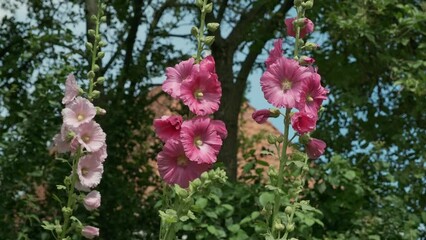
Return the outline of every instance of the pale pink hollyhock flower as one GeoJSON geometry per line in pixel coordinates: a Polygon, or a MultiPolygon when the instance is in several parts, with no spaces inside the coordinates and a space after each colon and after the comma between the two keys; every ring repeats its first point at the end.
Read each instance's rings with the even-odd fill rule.
{"type": "Polygon", "coordinates": [[[177,184],[185,189],[189,186],[189,182],[197,178],[204,172],[210,169],[211,165],[204,163],[199,164],[199,163],[189,160],[185,154],[184,149],[181,142],[175,139],[170,139],[172,140],[167,141],[162,151],[157,155],[157,159],[158,169],[161,177],[169,184],[177,184]]]}
{"type": "Polygon", "coordinates": [[[93,156],[93,158],[102,163],[104,162],[108,155],[107,152],[107,146],[105,143],[100,149],[94,152],[93,152],[89,154],[93,156]]]}
{"type": "Polygon", "coordinates": [[[71,150],[70,145],[70,143],[63,140],[62,139],[61,134],[56,134],[53,139],[54,143],[55,149],[58,153],[65,153],[70,151],[71,150]]]}
{"type": "Polygon", "coordinates": [[[67,104],[71,102],[78,96],[79,92],[79,88],[73,74],[69,74],[66,80],[65,87],[65,94],[62,100],[63,105],[64,104],[67,104]]]}
{"type": "Polygon", "coordinates": [[[313,114],[309,113],[301,112],[296,112],[291,118],[291,122],[293,129],[297,131],[300,134],[304,134],[310,132],[314,130],[316,126],[317,116],[313,114]]]}
{"type": "Polygon", "coordinates": [[[258,110],[254,112],[253,111],[252,117],[258,124],[262,124],[266,122],[271,115],[271,114],[270,110],[266,109],[260,109],[262,110],[258,110]]]}
{"type": "Polygon", "coordinates": [[[102,148],[105,145],[106,135],[101,128],[99,124],[93,121],[91,121],[91,122],[80,125],[78,129],[78,133],[77,138],[79,143],[89,152],[95,152],[102,148]]]}
{"type": "MultiPolygon", "coordinates": [[[[300,28],[300,33],[299,37],[302,38],[311,33],[314,31],[314,26],[313,22],[309,19],[308,18],[304,18],[304,26],[300,28]]],[[[289,36],[296,37],[296,29],[294,25],[294,20],[295,22],[296,18],[289,18],[285,19],[285,24],[287,29],[287,33],[289,36]]]]}
{"type": "Polygon", "coordinates": [[[182,144],[184,148],[186,156],[192,161],[194,161],[200,164],[203,163],[211,164],[217,161],[217,155],[220,149],[222,144],[222,140],[215,128],[214,125],[211,125],[211,119],[207,117],[197,117],[190,120],[183,122],[180,135],[182,144]]]}
{"type": "Polygon", "coordinates": [[[307,79],[306,79],[302,88],[301,96],[300,100],[296,106],[300,111],[310,113],[314,115],[317,115],[323,101],[327,99],[327,95],[328,91],[322,87],[320,81],[321,77],[318,73],[314,73],[307,79]]]}
{"type": "Polygon", "coordinates": [[[71,152],[75,152],[78,148],[79,144],[76,137],[76,133],[74,132],[72,128],[65,124],[62,124],[60,134],[56,134],[53,139],[55,147],[55,150],[59,153],[65,153],[71,151],[71,152]]]}
{"type": "Polygon", "coordinates": [[[96,114],[96,109],[92,103],[88,100],[84,98],[80,97],[77,97],[76,99],[65,108],[62,110],[62,114],[64,123],[72,127],[76,128],[80,126],[81,124],[90,122],[95,116],[96,114]]]}
{"type": "Polygon", "coordinates": [[[217,133],[221,138],[222,140],[226,138],[228,133],[226,127],[225,123],[223,121],[219,120],[214,120],[212,119],[210,123],[211,127],[212,125],[213,127],[217,133]]]}
{"type": "Polygon", "coordinates": [[[268,67],[274,63],[275,63],[275,61],[283,56],[283,51],[282,46],[283,40],[281,39],[276,39],[274,42],[274,47],[270,52],[268,57],[265,62],[266,67],[268,67]]]}
{"type": "Polygon", "coordinates": [[[102,177],[103,170],[103,166],[101,162],[96,159],[91,155],[86,155],[79,159],[77,169],[77,173],[79,177],[80,182],[83,187],[91,188],[95,187],[99,184],[102,177]]]}
{"type": "Polygon", "coordinates": [[[94,190],[85,196],[85,197],[83,201],[83,204],[85,208],[89,211],[91,211],[97,209],[101,204],[101,195],[98,190],[94,190]]]}
{"type": "Polygon", "coordinates": [[[281,57],[265,71],[260,80],[260,83],[266,100],[274,106],[279,108],[283,107],[288,108],[293,108],[300,99],[300,93],[302,90],[304,80],[311,74],[308,69],[299,65],[297,61],[283,57],[281,57]]]}
{"type": "Polygon", "coordinates": [[[306,145],[305,146],[307,154],[310,159],[316,159],[320,157],[324,152],[326,147],[326,143],[323,141],[319,139],[314,138],[310,138],[310,139],[306,145]]]}
{"type": "Polygon", "coordinates": [[[81,232],[82,236],[89,239],[92,239],[98,236],[99,236],[99,228],[98,228],[91,226],[84,226],[81,232]]]}
{"type": "Polygon", "coordinates": [[[182,122],[182,117],[178,115],[174,115],[172,116],[163,116],[159,119],[155,119],[153,124],[155,129],[155,131],[158,137],[164,142],[172,138],[174,139],[178,139],[179,138],[180,130],[182,122]]]}
{"type": "Polygon", "coordinates": [[[194,68],[194,60],[195,59],[191,58],[189,59],[181,62],[177,64],[176,64],[174,68],[170,67],[166,68],[166,79],[162,86],[162,90],[166,92],[172,96],[174,98],[179,98],[180,94],[181,94],[180,91],[181,83],[189,79],[190,78],[194,68]]]}
{"type": "Polygon", "coordinates": [[[89,192],[92,190],[88,187],[86,187],[82,185],[79,179],[75,182],[74,186],[76,190],[77,189],[78,191],[85,192],[89,192]]]}
{"type": "Polygon", "coordinates": [[[222,94],[221,85],[216,74],[210,73],[207,69],[202,66],[201,65],[199,71],[194,71],[191,79],[190,79],[181,83],[181,93],[180,98],[183,102],[183,103],[189,107],[190,111],[200,116],[204,116],[213,113],[219,109],[220,99],[222,94]]]}

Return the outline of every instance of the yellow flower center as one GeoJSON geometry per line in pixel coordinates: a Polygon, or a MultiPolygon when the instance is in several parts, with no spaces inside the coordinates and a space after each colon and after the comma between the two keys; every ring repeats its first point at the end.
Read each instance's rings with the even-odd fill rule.
{"type": "Polygon", "coordinates": [[[306,98],[306,99],[308,102],[312,102],[314,99],[310,96],[308,95],[306,98]]]}
{"type": "Polygon", "coordinates": [[[184,156],[179,156],[181,157],[178,157],[177,161],[177,165],[180,166],[187,166],[188,164],[188,158],[184,156]]]}
{"type": "Polygon", "coordinates": [[[88,169],[84,168],[83,167],[81,171],[83,176],[85,176],[89,173],[88,169]]]}
{"type": "Polygon", "coordinates": [[[201,100],[203,97],[204,96],[201,90],[196,90],[194,94],[195,98],[199,100],[201,100]]]}
{"type": "Polygon", "coordinates": [[[198,147],[202,146],[203,144],[203,142],[200,137],[196,137],[194,140],[195,145],[198,147]]]}
{"type": "Polygon", "coordinates": [[[286,79],[285,78],[282,82],[282,89],[283,91],[287,91],[287,90],[291,89],[292,86],[292,82],[286,79]]]}
{"type": "Polygon", "coordinates": [[[79,121],[82,121],[84,118],[85,117],[81,114],[80,113],[77,117],[78,122],[79,121]]]}
{"type": "Polygon", "coordinates": [[[86,143],[90,141],[90,137],[86,135],[82,137],[82,140],[86,143]]]}

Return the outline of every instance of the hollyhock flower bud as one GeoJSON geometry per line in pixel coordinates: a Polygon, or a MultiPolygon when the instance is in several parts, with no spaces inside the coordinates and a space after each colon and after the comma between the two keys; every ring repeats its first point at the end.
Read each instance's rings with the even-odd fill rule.
{"type": "Polygon", "coordinates": [[[306,145],[305,146],[307,154],[310,159],[316,159],[318,158],[325,152],[326,144],[325,142],[319,139],[314,138],[310,138],[310,139],[306,145]]]}
{"type": "Polygon", "coordinates": [[[199,177],[204,172],[210,169],[211,165],[203,163],[199,164],[197,162],[191,161],[186,157],[184,149],[181,142],[175,139],[170,139],[172,140],[167,141],[162,151],[157,155],[157,159],[158,169],[161,177],[169,184],[178,184],[181,188],[186,188],[189,186],[189,182],[199,177]]]}
{"type": "Polygon", "coordinates": [[[79,159],[77,169],[77,173],[79,177],[80,182],[83,187],[91,188],[95,187],[99,184],[102,177],[103,170],[103,166],[101,162],[96,159],[95,159],[93,155],[86,155],[79,159]]]}
{"type": "MultiPolygon", "coordinates": [[[[304,26],[300,28],[300,38],[303,38],[314,31],[314,26],[313,22],[309,19],[307,18],[303,18],[304,26]]],[[[287,29],[287,33],[289,36],[296,37],[296,29],[294,25],[294,20],[295,22],[296,18],[289,18],[285,19],[285,24],[287,29]]]]}
{"type": "Polygon", "coordinates": [[[81,232],[82,236],[89,239],[92,239],[98,236],[99,236],[99,228],[98,228],[91,226],[84,226],[81,232]]]}
{"type": "Polygon", "coordinates": [[[62,111],[63,119],[64,123],[72,127],[76,128],[80,126],[81,124],[90,122],[95,116],[96,114],[96,109],[92,103],[88,100],[84,98],[80,97],[77,97],[77,98],[65,108],[62,111]]]}
{"type": "Polygon", "coordinates": [[[282,46],[283,40],[281,39],[276,39],[274,42],[274,47],[270,52],[268,57],[265,62],[265,65],[268,67],[274,63],[275,63],[277,59],[281,58],[283,55],[283,51],[282,46]]]}
{"type": "Polygon", "coordinates": [[[179,98],[180,94],[181,83],[191,78],[192,73],[194,68],[194,62],[195,62],[194,58],[190,58],[190,59],[181,62],[177,64],[176,64],[174,68],[170,67],[166,68],[166,79],[162,86],[162,90],[169,94],[174,98],[179,98]]]}
{"type": "Polygon", "coordinates": [[[303,83],[307,77],[311,74],[306,67],[300,66],[298,62],[292,59],[288,59],[284,57],[281,57],[265,71],[260,80],[260,83],[266,100],[274,106],[278,108],[284,107],[287,108],[293,108],[300,99],[300,94],[303,83]]]}
{"type": "Polygon", "coordinates": [[[217,161],[217,155],[222,145],[222,140],[215,127],[211,122],[211,119],[207,117],[197,117],[190,120],[183,122],[180,135],[181,140],[183,147],[185,151],[185,155],[192,161],[199,163],[199,164],[204,163],[211,164],[217,161]]]}
{"type": "Polygon", "coordinates": [[[99,191],[94,190],[85,196],[85,197],[83,201],[83,204],[85,208],[89,211],[91,211],[97,209],[101,204],[101,196],[99,192],[99,191]]]}
{"type": "Polygon", "coordinates": [[[314,115],[309,113],[301,112],[296,112],[291,118],[291,122],[293,129],[297,131],[300,134],[304,134],[310,132],[314,130],[316,126],[317,117],[314,115]]]}
{"type": "Polygon", "coordinates": [[[302,65],[313,65],[311,64],[315,63],[315,59],[307,56],[303,56],[299,59],[299,63],[302,65]]]}
{"type": "Polygon", "coordinates": [[[153,124],[157,135],[163,142],[165,142],[170,139],[178,139],[180,134],[180,131],[182,123],[182,117],[178,115],[173,115],[175,116],[163,116],[159,119],[155,119],[153,124]]]}
{"type": "Polygon", "coordinates": [[[267,120],[271,115],[271,114],[270,110],[266,109],[260,109],[262,110],[258,110],[254,112],[253,111],[252,118],[259,124],[265,123],[267,120]]]}
{"type": "Polygon", "coordinates": [[[315,50],[320,47],[318,44],[312,42],[308,42],[304,45],[304,49],[308,51],[312,51],[315,50]]]}
{"type": "Polygon", "coordinates": [[[66,80],[65,87],[65,94],[62,100],[63,105],[64,104],[68,104],[74,100],[78,95],[80,91],[80,89],[77,84],[77,83],[73,74],[69,74],[66,80]]]}

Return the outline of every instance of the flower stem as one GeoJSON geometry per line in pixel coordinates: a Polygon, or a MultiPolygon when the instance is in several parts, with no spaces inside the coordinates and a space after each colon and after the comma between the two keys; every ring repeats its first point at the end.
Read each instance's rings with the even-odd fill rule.
{"type": "Polygon", "coordinates": [[[75,184],[77,180],[78,177],[77,172],[77,166],[80,158],[82,154],[81,149],[78,149],[77,153],[73,158],[71,181],[68,191],[67,190],[68,193],[67,208],[70,212],[63,211],[64,218],[64,222],[62,226],[62,230],[59,239],[64,239],[69,231],[70,218],[73,214],[73,209],[74,211],[76,200],[75,202],[74,192],[75,184]]]}
{"type": "MultiPolygon", "coordinates": [[[[280,164],[279,168],[278,177],[277,188],[280,189],[282,188],[283,180],[284,167],[288,159],[288,157],[286,151],[289,144],[289,133],[290,117],[291,109],[287,108],[289,109],[286,109],[286,113],[284,119],[284,139],[281,152],[280,164]]],[[[277,220],[278,216],[279,209],[281,205],[281,197],[279,192],[276,192],[274,202],[274,206],[272,220],[272,235],[274,236],[279,233],[276,229],[275,226],[275,221],[277,220]]]]}
{"type": "Polygon", "coordinates": [[[206,14],[206,10],[207,0],[203,0],[203,5],[201,9],[201,14],[199,30],[198,29],[197,43],[198,47],[197,48],[197,55],[195,60],[197,64],[198,63],[201,62],[202,58],[201,54],[202,54],[203,49],[204,45],[203,43],[204,39],[205,18],[206,14]]]}

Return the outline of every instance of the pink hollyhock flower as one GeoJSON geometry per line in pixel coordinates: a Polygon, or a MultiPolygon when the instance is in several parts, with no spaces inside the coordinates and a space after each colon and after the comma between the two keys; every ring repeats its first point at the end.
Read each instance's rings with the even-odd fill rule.
{"type": "Polygon", "coordinates": [[[216,73],[215,68],[215,61],[212,55],[210,55],[202,59],[202,60],[199,65],[201,65],[198,67],[206,69],[208,72],[212,73],[216,73]]]}
{"type": "Polygon", "coordinates": [[[262,124],[266,122],[271,115],[271,112],[267,109],[260,109],[262,110],[258,110],[254,112],[253,111],[252,117],[258,124],[262,124]]]}
{"type": "Polygon", "coordinates": [[[228,133],[226,127],[225,123],[223,121],[219,120],[214,120],[212,119],[210,123],[213,127],[217,133],[221,138],[222,140],[226,138],[228,133]]]}
{"type": "Polygon", "coordinates": [[[316,159],[320,157],[324,152],[326,147],[326,143],[323,141],[319,139],[314,138],[310,138],[310,139],[306,145],[305,146],[307,154],[310,159],[316,159]]]}
{"type": "Polygon", "coordinates": [[[314,130],[316,126],[317,116],[310,113],[300,112],[296,112],[291,118],[291,123],[294,130],[295,130],[300,134],[304,134],[310,132],[314,130]]]}
{"type": "Polygon", "coordinates": [[[91,122],[80,125],[78,129],[78,133],[77,138],[79,143],[89,152],[95,152],[101,149],[101,147],[105,145],[106,135],[101,128],[99,124],[93,121],[91,121],[91,122]]]}
{"type": "Polygon", "coordinates": [[[192,161],[194,161],[200,164],[203,163],[211,164],[217,161],[217,155],[220,149],[222,144],[222,140],[215,128],[211,123],[211,119],[207,117],[198,117],[192,119],[188,121],[184,121],[181,128],[181,134],[180,132],[181,141],[185,151],[185,155],[192,161]]]}
{"type": "Polygon", "coordinates": [[[174,68],[170,67],[166,68],[166,79],[162,86],[163,91],[167,92],[169,94],[174,98],[179,98],[180,94],[181,83],[189,79],[190,78],[194,68],[194,60],[195,59],[191,58],[189,59],[181,62],[177,64],[176,64],[174,68]]]}
{"type": "Polygon", "coordinates": [[[93,158],[102,163],[104,162],[108,155],[107,152],[107,146],[105,143],[100,149],[94,152],[93,152],[89,154],[93,156],[93,158]]]}
{"type": "Polygon", "coordinates": [[[153,124],[155,129],[155,131],[158,137],[164,142],[172,138],[174,139],[178,139],[179,138],[180,130],[182,122],[182,117],[178,115],[174,115],[176,116],[163,116],[159,119],[155,119],[153,124]]]}
{"type": "Polygon", "coordinates": [[[69,74],[66,80],[65,87],[65,94],[62,100],[63,105],[64,104],[67,104],[71,102],[78,96],[79,92],[79,88],[73,74],[69,74]]]}
{"type": "Polygon", "coordinates": [[[300,101],[298,102],[296,106],[300,111],[309,113],[315,115],[317,115],[323,101],[327,99],[327,95],[328,91],[322,87],[320,81],[321,77],[318,73],[313,73],[304,83],[302,89],[300,101]]]}
{"type": "MultiPolygon", "coordinates": [[[[304,18],[304,26],[300,28],[300,38],[303,38],[314,31],[314,26],[313,22],[309,19],[308,18],[304,18]]],[[[289,18],[285,19],[285,24],[287,29],[287,33],[289,36],[296,37],[296,29],[294,25],[294,20],[295,22],[296,18],[289,18]]]]}
{"type": "Polygon", "coordinates": [[[84,226],[81,232],[82,236],[89,239],[92,239],[98,236],[99,236],[99,228],[98,228],[91,226],[84,226]]]}
{"type": "Polygon", "coordinates": [[[282,39],[276,39],[274,42],[274,47],[270,52],[268,57],[265,62],[266,67],[268,67],[274,63],[275,63],[277,59],[281,58],[283,55],[282,45],[283,41],[282,39]]]}
{"type": "Polygon", "coordinates": [[[204,163],[199,164],[188,159],[185,154],[184,149],[181,142],[175,139],[170,139],[172,140],[167,141],[162,151],[157,155],[157,159],[158,169],[161,177],[169,184],[177,184],[185,189],[189,186],[189,182],[199,177],[204,172],[210,169],[211,165],[204,163]]]}
{"type": "Polygon", "coordinates": [[[94,190],[85,196],[85,197],[83,201],[83,204],[85,208],[89,211],[91,211],[97,209],[101,204],[101,195],[99,192],[99,191],[94,190]]]}
{"type": "Polygon", "coordinates": [[[81,124],[90,122],[95,116],[96,114],[96,109],[92,103],[88,100],[84,98],[80,97],[77,97],[76,99],[65,108],[62,111],[63,119],[64,123],[72,127],[76,128],[80,126],[81,124]]]}
{"type": "Polygon", "coordinates": [[[80,182],[83,187],[90,188],[96,187],[99,184],[102,177],[103,170],[103,166],[101,162],[96,159],[91,155],[86,155],[79,159],[77,169],[77,173],[79,177],[80,182]]]}
{"type": "Polygon", "coordinates": [[[277,107],[293,108],[300,99],[300,93],[302,90],[303,82],[311,73],[308,72],[307,68],[300,66],[297,61],[283,57],[277,59],[275,63],[271,65],[261,77],[260,82],[265,98],[268,102],[277,107]]]}
{"type": "Polygon", "coordinates": [[[200,70],[193,72],[192,78],[186,81],[181,83],[181,93],[180,98],[186,106],[187,105],[192,112],[200,116],[204,116],[213,113],[219,109],[220,100],[222,92],[221,89],[221,85],[216,74],[212,74],[204,67],[200,66],[200,70]]]}
{"type": "Polygon", "coordinates": [[[56,134],[53,139],[54,143],[55,149],[58,153],[65,153],[70,151],[71,150],[70,145],[70,143],[63,140],[61,134],[56,134]]]}
{"type": "Polygon", "coordinates": [[[89,192],[92,190],[88,187],[86,187],[82,185],[79,179],[75,182],[74,188],[78,190],[78,191],[85,192],[89,192]]]}
{"type": "Polygon", "coordinates": [[[53,139],[55,147],[55,150],[60,153],[65,153],[71,151],[71,152],[75,152],[79,146],[79,144],[76,137],[76,133],[72,130],[72,128],[65,124],[62,124],[60,134],[56,134],[53,139]]]}

